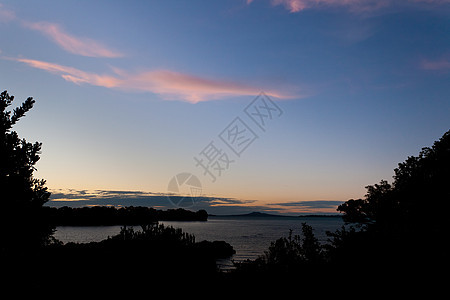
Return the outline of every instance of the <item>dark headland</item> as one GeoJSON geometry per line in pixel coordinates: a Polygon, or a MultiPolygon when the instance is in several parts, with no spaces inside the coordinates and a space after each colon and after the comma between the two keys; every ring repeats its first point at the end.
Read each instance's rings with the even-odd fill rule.
{"type": "Polygon", "coordinates": [[[114,225],[138,225],[154,223],[160,221],[207,221],[208,217],[208,213],[204,210],[192,211],[180,208],[176,209],[160,210],[149,207],[133,206],[116,208],[112,206],[100,206],[73,208],[65,206],[58,208],[45,206],[43,209],[43,213],[48,221],[55,226],[91,226],[114,225]]]}

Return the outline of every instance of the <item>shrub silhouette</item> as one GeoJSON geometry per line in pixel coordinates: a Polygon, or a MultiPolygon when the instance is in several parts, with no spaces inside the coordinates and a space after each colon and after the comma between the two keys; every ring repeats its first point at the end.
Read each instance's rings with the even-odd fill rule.
{"type": "Polygon", "coordinates": [[[292,235],[292,230],[289,231],[288,237],[282,237],[271,243],[268,249],[264,254],[253,261],[249,260],[235,263],[236,269],[234,272],[238,274],[244,274],[249,273],[253,276],[268,276],[272,277],[282,274],[286,274],[290,275],[295,274],[304,269],[308,269],[312,266],[316,267],[324,262],[324,255],[322,247],[313,233],[313,228],[305,223],[302,223],[302,236],[298,235],[292,235]]]}
{"type": "MultiPolygon", "coordinates": [[[[223,257],[225,252],[233,248],[229,244],[222,242],[204,242],[196,243],[194,235],[188,234],[180,229],[156,223],[142,225],[140,230],[127,226],[123,226],[118,234],[99,242],[83,243],[68,243],[64,245],[53,245],[41,250],[40,259],[35,269],[46,269],[59,276],[53,279],[53,286],[64,291],[82,278],[84,282],[91,282],[95,283],[94,289],[100,290],[106,286],[111,287],[111,283],[118,282],[118,278],[123,287],[132,289],[143,288],[148,289],[149,285],[172,283],[173,288],[177,288],[184,284],[190,284],[197,285],[214,280],[218,274],[216,268],[216,259],[223,257]]],[[[225,257],[229,257],[232,253],[228,252],[225,257]]]]}
{"type": "Polygon", "coordinates": [[[133,242],[138,242],[155,243],[166,246],[167,245],[185,247],[189,247],[195,244],[195,236],[184,232],[179,228],[174,228],[171,226],[164,226],[163,224],[153,223],[149,224],[141,225],[142,231],[135,231],[133,227],[126,227],[128,226],[121,227],[120,233],[108,239],[110,242],[119,241],[125,243],[132,241],[133,242]]]}

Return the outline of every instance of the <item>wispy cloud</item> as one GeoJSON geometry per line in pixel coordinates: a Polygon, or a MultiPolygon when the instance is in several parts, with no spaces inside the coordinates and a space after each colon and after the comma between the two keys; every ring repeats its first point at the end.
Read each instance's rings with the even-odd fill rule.
{"type": "MultiPolygon", "coordinates": [[[[143,206],[164,209],[177,208],[171,203],[177,203],[176,197],[183,197],[167,193],[158,193],[139,191],[90,190],[62,189],[54,189],[47,205],[55,207],[69,206],[73,207],[94,206],[143,206]],[[170,196],[171,200],[167,197],[170,196]]],[[[254,200],[245,200],[233,198],[208,196],[199,196],[194,198],[195,204],[187,208],[194,210],[204,209],[209,213],[222,215],[229,214],[242,214],[256,211],[270,213],[284,213],[288,214],[307,213],[330,213],[335,214],[337,205],[341,204],[342,201],[323,200],[290,202],[266,204],[259,204],[254,200]]]]}
{"type": "MultiPolygon", "coordinates": [[[[124,70],[112,67],[110,72],[101,74],[82,70],[65,65],[44,61],[25,58],[12,58],[15,60],[26,64],[34,68],[41,69],[61,77],[67,81],[80,85],[86,84],[108,88],[112,88],[136,92],[148,92],[157,94],[165,100],[177,100],[195,103],[235,96],[257,95],[263,90],[268,95],[279,99],[299,97],[297,95],[279,91],[269,88],[242,83],[230,80],[206,78],[194,75],[165,69],[138,71],[124,70]]],[[[113,50],[101,43],[90,38],[76,36],[65,31],[59,24],[48,22],[30,22],[16,18],[14,12],[6,9],[0,3],[0,16],[5,20],[15,20],[26,28],[42,33],[66,51],[73,54],[90,57],[118,58],[124,55],[120,52],[113,50]]]]}
{"type": "MultiPolygon", "coordinates": [[[[180,196],[167,193],[158,193],[139,191],[125,191],[103,190],[87,190],[65,189],[56,189],[51,191],[52,193],[50,199],[47,205],[56,207],[67,206],[76,207],[105,205],[110,206],[145,206],[165,209],[176,208],[172,203],[178,203],[175,198],[180,196]]],[[[194,198],[194,206],[189,208],[197,210],[201,209],[205,209],[209,212],[226,212],[241,211],[245,206],[250,204],[255,201],[247,200],[241,200],[233,198],[206,196],[199,196],[194,198]]]]}
{"type": "Polygon", "coordinates": [[[96,74],[97,73],[86,72],[75,68],[47,62],[36,60],[21,58],[16,59],[12,59],[24,63],[32,67],[44,70],[54,74],[60,75],[63,78],[68,81],[78,84],[86,83],[92,85],[105,87],[110,88],[120,86],[121,80],[114,77],[113,76],[96,74]]]}
{"type": "Polygon", "coordinates": [[[344,7],[354,12],[360,12],[376,10],[389,4],[389,0],[273,0],[272,3],[274,5],[282,5],[292,13],[299,12],[306,9],[316,8],[337,7],[344,7]]]}
{"type": "Polygon", "coordinates": [[[115,58],[125,56],[118,51],[111,49],[100,42],[90,38],[76,36],[65,31],[59,24],[48,22],[30,22],[17,17],[14,11],[5,7],[4,5],[0,3],[0,23],[5,23],[13,21],[17,22],[22,26],[26,28],[40,32],[66,51],[73,54],[90,57],[98,57],[115,58]]]}
{"type": "Polygon", "coordinates": [[[15,15],[14,11],[11,10],[4,7],[4,5],[0,3],[0,23],[6,23],[16,19],[16,15],[15,15]]]}
{"type": "Polygon", "coordinates": [[[343,203],[343,201],[329,200],[311,200],[307,201],[288,202],[278,203],[273,203],[268,205],[271,205],[278,206],[304,208],[311,208],[315,209],[324,208],[335,208],[339,205],[343,203]]]}
{"type": "Polygon", "coordinates": [[[450,60],[443,58],[445,59],[435,60],[423,60],[421,63],[421,68],[425,70],[442,71],[446,71],[450,70],[450,60]]]}
{"type": "Polygon", "coordinates": [[[33,23],[27,22],[22,22],[26,28],[38,31],[45,35],[62,48],[67,51],[73,54],[90,57],[101,57],[112,58],[121,57],[124,55],[117,51],[111,49],[99,42],[90,38],[80,37],[67,33],[60,25],[48,22],[37,22],[33,23]]]}
{"type": "MultiPolygon", "coordinates": [[[[272,6],[284,6],[289,12],[294,13],[309,9],[320,9],[332,7],[340,7],[347,8],[349,11],[357,13],[377,10],[384,7],[387,7],[400,2],[393,0],[271,0],[272,6]]],[[[421,3],[429,5],[438,5],[450,3],[450,0],[405,0],[404,3],[421,3]]],[[[254,0],[247,0],[247,4],[251,4],[254,0]]]]}
{"type": "MultiPolygon", "coordinates": [[[[99,74],[80,70],[75,68],[48,62],[23,58],[14,58],[14,60],[24,63],[34,68],[41,69],[60,76],[67,81],[77,84],[87,84],[109,88],[114,88],[131,91],[149,92],[159,94],[163,99],[170,100],[179,100],[194,103],[224,98],[228,96],[255,95],[261,91],[261,88],[256,87],[236,82],[203,78],[198,76],[166,70],[156,70],[140,72],[129,72],[114,68],[111,74],[99,74]]],[[[293,96],[286,93],[282,93],[274,90],[264,89],[265,93],[270,96],[278,98],[289,98],[293,96]]]]}
{"type": "Polygon", "coordinates": [[[273,203],[267,204],[268,206],[274,208],[272,209],[277,209],[282,212],[283,211],[293,213],[297,213],[320,214],[337,214],[336,207],[344,202],[343,201],[329,200],[311,200],[309,201],[298,201],[278,203],[273,203]]]}
{"type": "MultiPolygon", "coordinates": [[[[122,88],[127,89],[145,91],[160,94],[166,99],[184,100],[193,103],[211,100],[220,99],[229,96],[254,95],[260,92],[261,88],[236,82],[225,80],[220,80],[204,78],[198,76],[167,70],[156,70],[137,73],[118,72],[123,79],[122,88]]],[[[268,95],[279,98],[288,98],[288,95],[272,90],[265,90],[268,95]]]]}

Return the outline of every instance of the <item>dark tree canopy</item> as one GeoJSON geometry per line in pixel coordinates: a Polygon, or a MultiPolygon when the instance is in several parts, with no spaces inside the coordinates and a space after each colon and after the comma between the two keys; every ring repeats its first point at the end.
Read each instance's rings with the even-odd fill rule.
{"type": "Polygon", "coordinates": [[[35,246],[46,242],[52,229],[45,225],[40,213],[44,203],[48,201],[50,194],[45,186],[45,180],[40,180],[33,177],[33,173],[36,169],[35,165],[39,159],[42,144],[38,142],[32,143],[20,138],[16,132],[11,129],[33,107],[35,100],[31,97],[27,98],[20,106],[12,110],[7,110],[15,98],[5,91],[0,94],[0,201],[1,235],[2,249],[10,247],[14,248],[21,243],[25,243],[29,246],[35,246]]]}
{"type": "Polygon", "coordinates": [[[367,193],[364,199],[349,200],[338,207],[338,211],[343,212],[345,220],[349,222],[375,224],[379,228],[387,231],[404,230],[408,231],[426,227],[435,230],[443,230],[446,226],[450,197],[450,131],[447,131],[431,148],[427,147],[422,149],[418,156],[410,156],[394,170],[393,183],[391,184],[384,180],[378,184],[366,186],[367,193]]]}

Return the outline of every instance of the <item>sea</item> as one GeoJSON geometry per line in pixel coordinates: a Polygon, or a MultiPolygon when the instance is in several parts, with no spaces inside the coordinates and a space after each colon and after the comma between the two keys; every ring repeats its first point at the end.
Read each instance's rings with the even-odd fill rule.
{"type": "MultiPolygon", "coordinates": [[[[327,231],[333,232],[342,227],[344,223],[341,217],[319,216],[291,217],[253,217],[231,216],[209,216],[207,221],[202,222],[198,221],[159,221],[164,225],[182,229],[183,231],[194,235],[197,242],[205,240],[212,241],[224,241],[232,245],[236,253],[230,258],[217,261],[218,267],[225,270],[233,267],[233,261],[237,262],[249,259],[253,260],[262,255],[267,250],[271,243],[281,237],[287,237],[290,231],[301,236],[301,225],[303,222],[313,227],[313,231],[315,235],[321,243],[328,243],[327,231]]],[[[97,242],[119,233],[122,226],[57,226],[54,237],[64,243],[71,242],[85,243],[92,242],[97,242]]],[[[139,225],[134,228],[139,231],[139,225]]]]}

